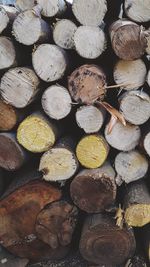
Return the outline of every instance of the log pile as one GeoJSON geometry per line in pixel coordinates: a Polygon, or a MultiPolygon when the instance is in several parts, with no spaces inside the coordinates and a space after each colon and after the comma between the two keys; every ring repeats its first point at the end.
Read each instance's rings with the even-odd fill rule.
{"type": "Polygon", "coordinates": [[[76,0],[72,1],[58,0],[17,0],[15,1],[0,1],[0,190],[0,266],[19,267],[148,267],[150,258],[150,143],[150,0],[126,0],[76,0]]]}

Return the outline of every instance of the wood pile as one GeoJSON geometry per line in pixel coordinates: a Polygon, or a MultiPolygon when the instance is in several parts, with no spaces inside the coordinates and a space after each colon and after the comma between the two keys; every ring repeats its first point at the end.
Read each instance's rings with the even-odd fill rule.
{"type": "Polygon", "coordinates": [[[17,0],[15,1],[0,1],[0,190],[0,266],[9,267],[120,267],[148,267],[150,260],[150,122],[150,0],[76,0],[72,1],[58,0],[17,0]]]}

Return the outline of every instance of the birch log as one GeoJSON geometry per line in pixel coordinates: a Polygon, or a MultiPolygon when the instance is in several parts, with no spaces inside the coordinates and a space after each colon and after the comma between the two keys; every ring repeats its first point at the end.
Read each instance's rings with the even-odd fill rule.
{"type": "Polygon", "coordinates": [[[15,48],[13,43],[11,39],[7,37],[3,36],[0,36],[0,70],[4,70],[8,68],[15,67],[13,66],[17,65],[17,56],[15,48]]]}
{"type": "Polygon", "coordinates": [[[148,155],[150,156],[150,131],[145,135],[143,143],[144,147],[145,150],[148,155]]]}
{"type": "Polygon", "coordinates": [[[65,1],[63,0],[37,0],[37,3],[41,6],[42,10],[42,15],[46,17],[53,17],[57,15],[58,16],[62,15],[66,10],[67,6],[65,1]]]}
{"type": "Polygon", "coordinates": [[[136,150],[133,150],[129,152],[121,152],[116,156],[115,161],[115,168],[118,175],[118,176],[116,179],[117,183],[120,179],[122,182],[129,183],[144,177],[146,174],[148,170],[148,161],[145,156],[141,154],[136,150]]]}
{"type": "Polygon", "coordinates": [[[144,181],[143,180],[141,181],[134,182],[127,186],[126,189],[126,193],[124,202],[125,212],[125,219],[126,223],[130,226],[139,227],[141,227],[149,223],[150,223],[150,194],[148,189],[144,181]]]}
{"type": "Polygon", "coordinates": [[[6,29],[7,29],[9,25],[11,25],[18,14],[18,10],[16,8],[8,6],[0,5],[0,34],[6,29]]]}
{"type": "Polygon", "coordinates": [[[77,174],[73,180],[70,187],[70,191],[72,199],[74,202],[80,209],[85,211],[89,213],[98,213],[103,211],[114,203],[116,196],[116,192],[117,190],[115,182],[115,172],[109,163],[105,163],[103,166],[97,169],[89,170],[83,170],[77,174]]]}
{"type": "Polygon", "coordinates": [[[118,20],[111,25],[110,30],[110,35],[112,47],[114,51],[118,57],[124,60],[133,60],[138,59],[145,53],[147,45],[146,33],[145,33],[143,28],[142,28],[137,24],[133,22],[126,20],[118,20]]]}
{"type": "Polygon", "coordinates": [[[150,21],[150,4],[149,0],[145,0],[143,1],[139,0],[135,0],[129,1],[131,0],[125,0],[125,11],[126,15],[132,20],[141,23],[150,21]]]}
{"type": "Polygon", "coordinates": [[[114,126],[111,132],[112,133],[108,133],[109,124],[106,125],[105,132],[105,137],[108,143],[114,148],[118,150],[125,151],[129,151],[135,148],[138,144],[140,140],[141,134],[140,127],[135,125],[128,124],[125,126],[118,121],[114,126]]]}
{"type": "Polygon", "coordinates": [[[91,26],[99,26],[102,22],[105,15],[107,11],[107,2],[104,0],[74,0],[73,2],[72,9],[73,13],[78,21],[82,24],[84,25],[91,26]]]}
{"type": "Polygon", "coordinates": [[[10,69],[2,76],[0,86],[0,92],[3,99],[8,103],[17,108],[23,108],[25,107],[33,101],[39,91],[39,86],[40,82],[34,71],[32,69],[25,67],[18,67],[10,69]]]}
{"type": "Polygon", "coordinates": [[[77,29],[77,26],[70,20],[66,19],[62,19],[62,20],[57,21],[54,27],[53,32],[53,38],[55,43],[62,48],[67,49],[73,49],[74,47],[74,35],[77,29]]]}
{"type": "Polygon", "coordinates": [[[88,59],[95,59],[99,57],[102,54],[106,47],[106,39],[103,30],[98,27],[86,26],[79,26],[74,35],[74,42],[75,48],[78,54],[82,57],[88,59]]]}
{"type": "Polygon", "coordinates": [[[18,42],[27,46],[32,45],[36,43],[40,43],[47,42],[50,38],[50,26],[43,20],[42,20],[40,16],[41,8],[40,6],[35,6],[33,9],[24,11],[19,14],[16,18],[13,23],[12,32],[18,42]]]}
{"type": "Polygon", "coordinates": [[[93,135],[88,135],[82,138],[79,142],[76,148],[76,154],[79,161],[83,167],[91,169],[98,168],[104,163],[107,158],[109,151],[109,147],[106,141],[101,135],[97,134],[93,135]]]}
{"type": "Polygon", "coordinates": [[[0,101],[0,131],[9,131],[13,129],[17,123],[18,121],[18,115],[16,109],[12,107],[13,106],[7,104],[1,100],[0,101]]]}
{"type": "Polygon", "coordinates": [[[21,12],[26,10],[31,9],[34,7],[36,1],[34,0],[16,0],[15,3],[16,8],[21,12]]]}
{"type": "Polygon", "coordinates": [[[47,82],[50,82],[58,80],[62,78],[63,77],[67,67],[67,57],[65,51],[55,45],[49,44],[43,44],[39,46],[38,47],[33,53],[32,56],[32,61],[34,69],[38,76],[43,80],[47,82]],[[45,63],[46,61],[46,65],[45,63]]]}
{"type": "Polygon", "coordinates": [[[62,86],[58,85],[52,85],[46,89],[42,97],[42,105],[43,109],[48,116],[53,119],[59,120],[65,118],[71,111],[72,105],[72,101],[69,93],[67,89],[62,86]]]}
{"type": "Polygon", "coordinates": [[[85,221],[84,226],[82,232],[80,243],[80,251],[83,257],[90,262],[92,262],[101,266],[114,266],[125,263],[126,260],[131,256],[132,256],[135,250],[135,239],[132,230],[124,227],[122,229],[116,225],[114,219],[113,219],[107,215],[99,214],[94,215],[89,215],[85,221]]]}

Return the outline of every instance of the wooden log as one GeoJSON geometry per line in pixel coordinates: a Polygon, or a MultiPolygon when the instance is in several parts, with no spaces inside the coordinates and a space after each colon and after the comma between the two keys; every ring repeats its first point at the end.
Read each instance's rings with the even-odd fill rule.
{"type": "Polygon", "coordinates": [[[134,235],[131,228],[129,229],[125,227],[121,228],[115,224],[115,220],[107,215],[101,214],[97,214],[93,215],[89,215],[85,221],[84,226],[82,232],[80,243],[80,251],[83,257],[90,262],[92,262],[101,266],[115,266],[123,263],[131,256],[132,256],[135,250],[135,240],[134,235]]]}
{"type": "Polygon", "coordinates": [[[72,9],[73,13],[78,21],[82,24],[84,25],[91,26],[99,26],[102,22],[105,15],[107,11],[107,2],[104,0],[74,0],[73,2],[72,9]]]}
{"type": "Polygon", "coordinates": [[[121,89],[129,90],[133,90],[138,89],[145,83],[146,79],[147,72],[146,67],[144,63],[141,59],[137,59],[139,60],[128,61],[120,60],[116,63],[114,70],[114,79],[116,83],[117,84],[121,84],[121,89]]]}
{"type": "Polygon", "coordinates": [[[34,113],[32,114],[22,121],[18,128],[17,133],[17,139],[20,144],[24,147],[31,152],[36,153],[41,153],[46,151],[51,147],[53,146],[60,133],[58,129],[57,128],[56,124],[49,120],[43,115],[39,112],[40,113],[34,113]]]}
{"type": "MultiPolygon", "coordinates": [[[[149,56],[150,54],[150,34],[148,34],[146,38],[147,38],[147,45],[146,52],[149,56]]],[[[148,30],[150,33],[150,28],[148,30]]]]}
{"type": "Polygon", "coordinates": [[[79,161],[83,167],[91,169],[98,168],[104,163],[108,155],[109,151],[109,147],[106,141],[101,135],[97,134],[93,135],[88,135],[83,137],[79,142],[76,149],[76,154],[79,161]]]}
{"type": "Polygon", "coordinates": [[[102,69],[98,66],[94,65],[82,65],[82,66],[76,69],[75,70],[68,79],[68,88],[71,95],[74,100],[79,103],[88,104],[93,104],[99,97],[102,101],[104,99],[106,92],[106,88],[105,90],[106,84],[106,78],[105,74],[102,69]]]}
{"type": "Polygon", "coordinates": [[[0,34],[6,29],[7,29],[8,26],[11,25],[18,14],[18,10],[14,7],[8,6],[0,5],[0,34]]]}
{"type": "Polygon", "coordinates": [[[57,143],[55,147],[50,149],[45,153],[42,156],[40,162],[39,169],[43,174],[43,179],[47,181],[62,181],[70,179],[76,172],[78,168],[78,161],[76,157],[74,152],[74,148],[72,146],[73,140],[67,137],[65,139],[63,138],[57,143]]]}
{"type": "Polygon", "coordinates": [[[150,88],[150,69],[148,72],[147,78],[147,82],[150,88]]]}
{"type": "Polygon", "coordinates": [[[149,165],[148,161],[145,156],[141,154],[136,150],[133,150],[129,152],[121,152],[116,156],[115,161],[115,168],[118,175],[118,176],[116,179],[117,183],[120,179],[122,182],[129,183],[144,177],[146,174],[148,170],[148,165],[149,165]]]}
{"type": "Polygon", "coordinates": [[[32,57],[32,61],[34,69],[38,76],[43,80],[47,82],[50,82],[58,80],[62,78],[66,70],[67,66],[67,57],[65,51],[55,45],[49,44],[43,44],[39,46],[38,46],[36,50],[33,52],[32,57]],[[45,63],[46,61],[46,65],[45,63]]]}
{"type": "Polygon", "coordinates": [[[132,124],[136,125],[140,125],[145,123],[150,117],[150,98],[148,94],[142,91],[131,91],[123,94],[120,98],[120,109],[125,119],[132,124]]]}
{"type": "Polygon", "coordinates": [[[69,93],[67,89],[62,86],[58,85],[52,85],[45,90],[43,95],[42,98],[42,105],[43,109],[48,116],[53,119],[59,120],[65,118],[71,111],[72,105],[72,101],[69,93]]]}
{"type": "Polygon", "coordinates": [[[33,0],[16,0],[15,3],[16,8],[21,12],[27,10],[31,9],[35,6],[35,2],[37,1],[33,0]]]}
{"type": "Polygon", "coordinates": [[[58,20],[55,25],[53,31],[53,38],[55,43],[62,48],[67,49],[73,49],[74,47],[74,35],[77,29],[77,26],[71,20],[65,19],[60,19],[62,20],[58,20]]]}
{"type": "Polygon", "coordinates": [[[18,120],[17,112],[15,108],[8,104],[7,104],[0,99],[0,131],[8,131],[12,130],[15,126],[18,120]]]}
{"type": "Polygon", "coordinates": [[[145,53],[147,45],[146,33],[145,33],[143,28],[142,28],[137,24],[133,22],[126,20],[122,19],[124,20],[119,20],[113,23],[110,28],[110,35],[112,47],[114,51],[118,57],[124,60],[133,60],[138,59],[145,53]]]}
{"type": "Polygon", "coordinates": [[[115,172],[114,170],[109,163],[105,163],[101,168],[89,170],[85,169],[78,173],[73,180],[70,187],[70,191],[71,197],[74,202],[80,209],[85,211],[89,213],[98,213],[102,211],[103,211],[114,203],[116,196],[116,192],[117,190],[115,182],[115,172]]]}
{"type": "Polygon", "coordinates": [[[78,212],[77,208],[73,205],[66,201],[61,200],[47,205],[38,215],[36,220],[36,224],[35,226],[37,237],[45,243],[49,245],[52,249],[57,249],[61,246],[65,247],[71,244],[72,238],[77,222],[78,216],[78,212]]]}
{"type": "Polygon", "coordinates": [[[14,171],[18,169],[22,166],[26,159],[26,154],[22,147],[17,143],[16,139],[14,134],[10,133],[0,133],[0,167],[4,168],[6,170],[10,171],[14,171]]]}
{"type": "Polygon", "coordinates": [[[14,45],[11,39],[7,37],[3,36],[0,36],[0,70],[4,70],[8,68],[15,67],[13,66],[17,65],[17,57],[14,45]]]}
{"type": "Polygon", "coordinates": [[[150,130],[145,136],[144,138],[143,145],[146,152],[150,157],[150,130]]]}
{"type": "Polygon", "coordinates": [[[106,39],[103,30],[98,27],[86,26],[79,26],[74,35],[74,42],[75,48],[78,54],[82,57],[88,59],[94,59],[99,57],[103,52],[106,48],[106,39]]]}
{"type": "Polygon", "coordinates": [[[40,6],[36,6],[32,8],[34,9],[28,10],[26,10],[20,13],[13,22],[12,33],[17,41],[22,44],[27,45],[27,46],[32,45],[36,43],[40,43],[47,42],[50,38],[51,33],[50,26],[43,20],[42,20],[40,16],[41,8],[40,6]]]}
{"type": "Polygon", "coordinates": [[[129,226],[140,227],[141,227],[149,223],[150,223],[150,196],[149,191],[145,183],[145,181],[141,180],[139,181],[137,181],[130,184],[126,187],[126,193],[124,201],[125,215],[124,217],[126,222],[129,226]]]}
{"type": "Polygon", "coordinates": [[[40,89],[39,87],[40,81],[35,73],[32,69],[25,67],[18,67],[10,69],[2,76],[1,80],[0,87],[1,97],[8,103],[17,108],[23,108],[30,104],[35,98],[40,89]]]}
{"type": "Polygon", "coordinates": [[[114,148],[118,150],[125,151],[129,151],[135,148],[138,144],[140,140],[141,134],[140,127],[135,125],[132,125],[128,123],[127,124],[126,126],[123,125],[118,121],[114,126],[111,132],[109,134],[108,132],[109,124],[106,125],[105,132],[105,137],[108,143],[114,148]]]}
{"type": "Polygon", "coordinates": [[[0,249],[0,266],[9,267],[26,267],[29,261],[28,259],[24,259],[16,257],[11,254],[1,246],[0,249]]]}
{"type": "Polygon", "coordinates": [[[85,133],[95,133],[99,131],[103,125],[105,118],[106,113],[105,112],[103,108],[99,108],[95,106],[91,105],[84,105],[79,108],[78,109],[76,113],[76,121],[79,127],[83,129],[85,133]]]}
{"type": "Polygon", "coordinates": [[[124,6],[126,15],[132,20],[138,22],[142,23],[143,22],[148,22],[150,19],[150,5],[149,0],[145,0],[141,2],[140,0],[135,0],[131,1],[129,0],[125,0],[124,6]]]}
{"type": "Polygon", "coordinates": [[[57,15],[58,16],[62,15],[66,10],[67,6],[65,1],[63,0],[37,0],[37,2],[42,8],[42,15],[46,17],[53,17],[57,15]]]}

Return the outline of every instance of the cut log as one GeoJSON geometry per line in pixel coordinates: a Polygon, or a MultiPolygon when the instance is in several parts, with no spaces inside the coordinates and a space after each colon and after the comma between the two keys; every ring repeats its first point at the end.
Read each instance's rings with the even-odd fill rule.
{"type": "Polygon", "coordinates": [[[112,47],[114,51],[118,57],[124,60],[133,60],[138,59],[145,53],[147,45],[146,33],[143,31],[145,30],[135,23],[127,20],[118,20],[111,25],[110,30],[110,35],[112,47]]]}
{"type": "MultiPolygon", "coordinates": [[[[146,52],[149,56],[150,54],[150,33],[149,33],[147,37],[146,36],[147,41],[147,45],[146,52]]],[[[149,27],[148,31],[150,32],[150,29],[149,27]]]]}
{"type": "Polygon", "coordinates": [[[90,105],[88,106],[84,105],[79,108],[76,113],[76,121],[79,127],[83,129],[87,134],[90,133],[95,133],[99,131],[103,125],[105,118],[105,114],[106,114],[104,109],[103,108],[99,108],[95,106],[90,105]]]}
{"type": "Polygon", "coordinates": [[[79,142],[77,146],[76,151],[77,157],[82,166],[83,166],[90,169],[99,168],[105,161],[108,155],[109,151],[109,147],[106,141],[101,135],[96,134],[94,135],[88,135],[82,138],[79,142]]]}
{"type": "Polygon", "coordinates": [[[101,266],[114,266],[125,263],[126,260],[131,256],[132,256],[135,250],[135,240],[134,235],[131,228],[129,229],[124,227],[123,230],[115,224],[115,220],[107,215],[97,214],[88,216],[84,224],[81,237],[80,244],[80,251],[83,257],[90,262],[92,262],[101,266]]]}
{"type": "Polygon", "coordinates": [[[71,184],[70,189],[71,197],[74,202],[80,209],[85,211],[89,213],[98,213],[105,210],[106,209],[114,203],[116,196],[116,192],[117,190],[115,182],[115,172],[109,163],[105,163],[101,168],[90,170],[82,170],[73,180],[71,184]]]}
{"type": "Polygon", "coordinates": [[[40,6],[35,6],[33,9],[24,11],[20,13],[14,21],[12,29],[13,32],[12,33],[15,37],[16,40],[20,43],[28,46],[36,43],[40,43],[48,41],[50,38],[50,31],[51,33],[50,27],[45,21],[41,19],[40,14],[41,10],[40,6]]]}
{"type": "Polygon", "coordinates": [[[14,20],[18,14],[18,10],[16,8],[9,6],[0,5],[0,34],[11,24],[12,24],[14,20]]]}
{"type": "Polygon", "coordinates": [[[13,67],[16,65],[17,65],[17,61],[15,48],[13,44],[13,43],[10,38],[2,36],[0,36],[0,70],[2,70],[13,67]]]}
{"type": "Polygon", "coordinates": [[[10,105],[7,104],[1,100],[0,101],[0,131],[9,131],[14,128],[18,120],[17,112],[15,108],[14,108],[10,105]]]}
{"type": "Polygon", "coordinates": [[[150,4],[149,0],[143,0],[145,1],[137,0],[125,0],[125,12],[126,14],[131,20],[142,23],[143,22],[148,22],[150,19],[150,4]]]}
{"type": "Polygon", "coordinates": [[[24,67],[18,67],[10,69],[3,75],[1,79],[0,90],[2,98],[8,103],[17,108],[24,108],[34,100],[40,88],[39,87],[40,82],[34,71],[32,69],[24,67]]]}
{"type": "Polygon", "coordinates": [[[72,140],[68,139],[67,137],[64,143],[63,138],[62,137],[62,141],[61,138],[59,142],[54,148],[48,150],[47,152],[42,155],[40,162],[39,171],[42,171],[43,175],[43,179],[47,181],[61,181],[70,179],[76,172],[78,168],[78,162],[71,144],[72,140]]]}
{"type": "Polygon", "coordinates": [[[38,215],[36,220],[36,224],[35,226],[37,237],[45,243],[49,245],[52,249],[59,249],[60,245],[64,247],[70,245],[72,240],[72,236],[74,232],[77,222],[78,216],[78,212],[77,208],[73,205],[72,205],[65,201],[61,201],[54,202],[46,206],[38,215]]]}
{"type": "Polygon", "coordinates": [[[148,155],[150,156],[150,131],[145,135],[143,143],[144,147],[145,150],[148,155]]]}
{"type": "Polygon", "coordinates": [[[53,38],[55,43],[62,48],[67,49],[73,49],[74,47],[74,35],[77,29],[77,27],[71,20],[65,19],[61,19],[63,20],[60,20],[55,24],[53,32],[53,38]]]}
{"type": "Polygon", "coordinates": [[[72,105],[72,101],[69,93],[67,89],[59,85],[53,85],[49,87],[48,87],[44,93],[42,97],[42,106],[45,112],[50,118],[58,120],[65,118],[71,111],[72,105]]]}
{"type": "Polygon", "coordinates": [[[75,48],[78,54],[82,57],[88,59],[94,59],[99,57],[103,52],[106,48],[106,39],[103,30],[98,27],[84,26],[79,26],[77,30],[74,35],[74,42],[75,48]]]}
{"type": "Polygon", "coordinates": [[[106,92],[106,88],[105,90],[106,84],[106,78],[105,74],[102,69],[98,66],[94,65],[83,65],[75,70],[71,75],[68,80],[68,88],[72,97],[76,102],[86,104],[93,104],[99,97],[102,101],[104,99],[106,92]]]}
{"type": "Polygon", "coordinates": [[[26,156],[25,152],[22,147],[18,144],[14,135],[10,133],[0,133],[0,167],[1,167],[8,171],[14,171],[18,169],[22,166],[26,159],[26,156]]]}
{"type": "Polygon", "coordinates": [[[42,10],[42,15],[46,17],[52,17],[57,15],[58,16],[62,15],[66,10],[67,6],[65,1],[63,0],[37,0],[37,3],[41,6],[42,10]]]}
{"type": "Polygon", "coordinates": [[[140,59],[137,60],[129,61],[119,60],[115,66],[114,71],[114,79],[116,83],[117,84],[121,84],[121,89],[129,90],[133,90],[138,89],[145,83],[146,79],[147,71],[144,62],[140,59]]]}
{"type": "Polygon", "coordinates": [[[120,109],[123,114],[125,119],[132,124],[136,125],[140,125],[145,123],[150,117],[150,99],[149,95],[142,91],[131,91],[126,93],[125,93],[121,96],[120,101],[120,109]]]}
{"type": "Polygon", "coordinates": [[[16,8],[21,12],[27,10],[28,10],[33,8],[37,1],[33,0],[16,0],[15,3],[16,8]]]}
{"type": "MultiPolygon", "coordinates": [[[[149,223],[150,223],[150,194],[148,189],[144,181],[142,180],[140,181],[134,182],[130,184],[126,187],[126,193],[124,202],[125,214],[125,219],[126,223],[130,226],[137,227],[141,227],[149,223]]],[[[130,173],[130,170],[127,172],[130,173]]]]}
{"type": "Polygon", "coordinates": [[[107,2],[104,0],[74,0],[73,2],[72,9],[73,13],[78,21],[82,24],[84,25],[91,26],[99,26],[102,22],[105,15],[107,11],[107,2]]]}
{"type": "Polygon", "coordinates": [[[33,113],[24,120],[21,123],[18,128],[17,133],[17,139],[20,144],[24,147],[31,152],[35,153],[39,153],[47,151],[49,148],[53,146],[59,134],[57,127],[53,122],[49,120],[44,116],[40,113],[33,113]]]}
{"type": "Polygon", "coordinates": [[[148,72],[147,78],[147,82],[150,88],[150,69],[148,72]]]}
{"type": "Polygon", "coordinates": [[[105,137],[108,143],[114,148],[118,150],[125,151],[129,151],[133,149],[138,145],[141,135],[140,127],[135,125],[128,124],[125,126],[123,125],[118,121],[114,126],[111,132],[109,134],[108,132],[109,124],[106,125],[105,132],[105,137]]]}
{"type": "Polygon", "coordinates": [[[26,267],[29,261],[28,259],[23,259],[16,257],[11,254],[6,250],[2,247],[0,247],[0,266],[3,267],[1,266],[8,267],[26,267]]]}
{"type": "Polygon", "coordinates": [[[38,47],[33,53],[32,56],[32,61],[35,71],[39,77],[43,80],[47,82],[50,82],[58,80],[62,78],[66,70],[67,66],[67,59],[65,51],[55,45],[49,44],[43,44],[39,46],[38,47]],[[46,61],[46,65],[45,63],[46,61]]]}
{"type": "Polygon", "coordinates": [[[116,156],[115,161],[115,168],[118,175],[117,180],[121,180],[122,182],[129,183],[144,177],[146,174],[148,170],[148,161],[145,156],[141,154],[137,151],[135,150],[133,150],[129,152],[121,152],[116,156]]]}

